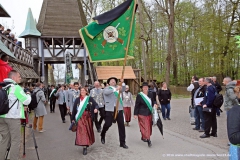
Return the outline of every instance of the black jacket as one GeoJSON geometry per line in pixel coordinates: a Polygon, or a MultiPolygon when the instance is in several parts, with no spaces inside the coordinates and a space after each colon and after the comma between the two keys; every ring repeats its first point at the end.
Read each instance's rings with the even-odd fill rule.
{"type": "Polygon", "coordinates": [[[51,101],[56,101],[57,97],[56,98],[55,94],[57,91],[57,89],[55,89],[55,90],[52,94],[50,98],[50,95],[52,91],[51,89],[49,92],[49,96],[48,96],[51,101]]]}
{"type": "Polygon", "coordinates": [[[160,103],[162,104],[166,104],[170,103],[171,97],[171,92],[167,87],[167,90],[165,90],[159,89],[158,92],[158,98],[160,103]]]}
{"type": "MultiPolygon", "coordinates": [[[[85,110],[86,111],[90,111],[93,122],[94,120],[94,109],[99,109],[98,105],[92,97],[90,97],[89,100],[88,104],[85,110]]],[[[75,117],[77,113],[77,107],[79,106],[80,102],[80,98],[77,98],[74,103],[73,108],[72,114],[71,117],[71,121],[75,120],[75,117]]]]}
{"type": "Polygon", "coordinates": [[[236,106],[235,106],[228,111],[227,122],[227,126],[228,138],[231,143],[235,145],[240,145],[240,106],[238,105],[236,106]]]}
{"type": "Polygon", "coordinates": [[[206,85],[205,85],[201,87],[200,85],[200,89],[197,94],[195,98],[198,98],[206,96],[205,95],[205,94],[207,87],[206,85]]]}
{"type": "MultiPolygon", "coordinates": [[[[141,95],[138,94],[136,98],[135,106],[134,111],[134,115],[142,115],[147,116],[152,114],[149,109],[147,105],[143,99],[142,99],[141,95]]],[[[154,101],[152,93],[148,92],[148,96],[151,100],[152,102],[153,103],[151,104],[153,108],[154,102],[154,101]]]]}

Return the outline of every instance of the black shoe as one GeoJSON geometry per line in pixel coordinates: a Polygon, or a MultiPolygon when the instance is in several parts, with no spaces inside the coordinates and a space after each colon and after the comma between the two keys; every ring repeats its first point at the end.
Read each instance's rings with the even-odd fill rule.
{"type": "Polygon", "coordinates": [[[97,129],[97,132],[100,133],[101,133],[101,128],[97,129]]]}
{"type": "Polygon", "coordinates": [[[204,132],[204,130],[202,129],[200,129],[199,132],[204,132]]]}
{"type": "Polygon", "coordinates": [[[191,125],[195,125],[195,122],[192,122],[191,125]]]}
{"type": "Polygon", "coordinates": [[[201,129],[193,128],[193,130],[195,130],[199,131],[201,129]]]}
{"type": "Polygon", "coordinates": [[[105,137],[101,137],[101,143],[104,144],[105,144],[105,137]]]}
{"type": "Polygon", "coordinates": [[[66,123],[66,121],[64,120],[61,122],[66,123]]]}
{"type": "Polygon", "coordinates": [[[199,137],[202,138],[209,138],[211,136],[209,135],[208,135],[204,133],[204,134],[199,137]]]}
{"type": "Polygon", "coordinates": [[[168,118],[166,119],[170,120],[172,119],[168,118]]]}
{"type": "Polygon", "coordinates": [[[166,118],[162,118],[165,120],[166,120],[166,118]]]}
{"type": "Polygon", "coordinates": [[[151,147],[152,145],[152,144],[150,140],[147,140],[148,143],[148,147],[151,147]]]}
{"type": "Polygon", "coordinates": [[[213,134],[211,132],[210,136],[217,137],[217,133],[213,134]]]}
{"type": "Polygon", "coordinates": [[[52,113],[52,111],[49,112],[52,113]]]}
{"type": "Polygon", "coordinates": [[[87,148],[83,148],[83,155],[87,155],[87,148]]]}
{"type": "Polygon", "coordinates": [[[125,144],[120,144],[120,147],[123,147],[124,149],[128,149],[128,146],[125,144]]]}
{"type": "Polygon", "coordinates": [[[143,142],[147,142],[147,139],[145,139],[141,138],[141,139],[143,142]]]}

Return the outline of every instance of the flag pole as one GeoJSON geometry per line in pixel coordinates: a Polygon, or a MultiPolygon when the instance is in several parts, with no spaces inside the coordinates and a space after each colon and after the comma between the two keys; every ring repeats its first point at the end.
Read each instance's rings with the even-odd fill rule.
{"type": "MultiPolygon", "coordinates": [[[[126,50],[125,53],[124,63],[121,77],[120,81],[121,80],[125,77],[124,76],[125,68],[127,60],[128,50],[130,44],[130,40],[132,35],[132,29],[135,16],[137,3],[135,3],[132,17],[131,21],[130,30],[128,37],[127,47],[124,49],[126,50]]],[[[120,92],[121,92],[119,89],[119,94],[118,94],[116,106],[114,119],[116,120],[118,112],[119,103],[120,97],[120,92]]],[[[122,82],[121,81],[119,85],[122,86],[122,82]]],[[[137,0],[133,0],[135,1],[137,0]]]]}

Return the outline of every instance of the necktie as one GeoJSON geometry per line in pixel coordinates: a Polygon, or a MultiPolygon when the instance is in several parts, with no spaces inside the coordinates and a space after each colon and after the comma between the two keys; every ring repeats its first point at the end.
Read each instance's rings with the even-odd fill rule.
{"type": "Polygon", "coordinates": [[[63,94],[64,102],[65,104],[65,95],[63,91],[63,94]]]}

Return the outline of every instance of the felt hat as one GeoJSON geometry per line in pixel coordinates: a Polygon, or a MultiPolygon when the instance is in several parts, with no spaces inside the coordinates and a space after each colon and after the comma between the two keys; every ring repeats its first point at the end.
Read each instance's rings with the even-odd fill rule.
{"type": "Polygon", "coordinates": [[[110,80],[113,79],[117,82],[115,83],[118,83],[118,79],[115,77],[111,77],[107,80],[107,84],[109,84],[110,80]]]}
{"type": "Polygon", "coordinates": [[[147,82],[143,82],[141,86],[139,87],[142,88],[144,86],[148,86],[149,88],[149,86],[147,82]]]}

